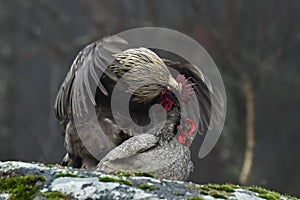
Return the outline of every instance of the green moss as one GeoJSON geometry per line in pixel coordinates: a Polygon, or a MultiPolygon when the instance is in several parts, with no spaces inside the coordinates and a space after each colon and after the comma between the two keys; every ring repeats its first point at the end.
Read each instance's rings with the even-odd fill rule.
{"type": "Polygon", "coordinates": [[[228,197],[233,196],[234,196],[233,191],[234,193],[236,188],[241,188],[257,193],[260,198],[263,198],[269,200],[277,200],[282,198],[280,197],[285,197],[289,199],[297,200],[298,199],[287,195],[282,195],[276,192],[267,190],[263,188],[257,186],[251,187],[243,187],[236,185],[230,184],[218,185],[216,184],[200,185],[191,184],[186,186],[188,189],[197,191],[204,195],[209,195],[218,198],[228,199],[228,197]]]}
{"type": "Polygon", "coordinates": [[[152,173],[146,172],[134,172],[134,176],[138,176],[147,177],[155,178],[155,177],[152,173]]]}
{"type": "Polygon", "coordinates": [[[54,168],[54,165],[50,164],[48,164],[47,167],[50,168],[54,168]]]}
{"type": "Polygon", "coordinates": [[[55,178],[66,177],[71,177],[82,178],[86,178],[84,176],[70,173],[59,173],[55,175],[55,178]]]}
{"type": "Polygon", "coordinates": [[[57,191],[51,191],[53,192],[48,192],[40,194],[40,196],[44,197],[50,200],[67,200],[71,199],[71,198],[61,192],[57,191]]]}
{"type": "Polygon", "coordinates": [[[221,185],[213,184],[210,184],[206,185],[191,185],[187,186],[188,189],[195,190],[199,192],[204,195],[208,195],[212,196],[216,198],[221,198],[226,199],[230,196],[232,196],[234,195],[230,193],[232,193],[236,190],[234,189],[238,186],[236,186],[229,184],[221,185]]]}
{"type": "Polygon", "coordinates": [[[259,197],[269,200],[278,200],[281,198],[279,197],[281,196],[277,197],[271,194],[259,194],[259,197]]]}
{"type": "Polygon", "coordinates": [[[191,184],[193,185],[189,185],[185,186],[188,188],[186,189],[195,190],[199,192],[204,195],[208,195],[209,193],[209,192],[208,188],[205,188],[199,185],[197,185],[191,184]]]}
{"type": "Polygon", "coordinates": [[[204,195],[209,195],[209,192],[204,190],[200,190],[199,192],[204,195]]]}
{"type": "Polygon", "coordinates": [[[148,190],[153,191],[154,190],[158,190],[160,189],[151,185],[146,184],[142,184],[137,187],[143,190],[148,190]]]}
{"type": "Polygon", "coordinates": [[[193,198],[188,198],[188,200],[203,200],[203,198],[199,197],[191,197],[193,198]]]}
{"type": "Polygon", "coordinates": [[[275,200],[280,199],[280,194],[276,192],[267,190],[257,186],[253,186],[255,187],[246,187],[247,190],[248,188],[248,190],[259,194],[259,197],[269,200],[275,200]]]}
{"type": "Polygon", "coordinates": [[[260,194],[264,194],[267,193],[267,190],[259,187],[257,186],[253,186],[255,187],[244,187],[250,191],[255,192],[260,194]]]}
{"type": "Polygon", "coordinates": [[[300,200],[298,198],[292,197],[288,195],[282,195],[277,192],[268,190],[260,187],[258,186],[253,186],[251,187],[243,187],[243,188],[253,192],[258,193],[258,195],[261,199],[262,198],[269,200],[277,200],[282,198],[280,197],[285,197],[289,199],[298,200],[296,199],[300,200]]]}
{"type": "Polygon", "coordinates": [[[225,193],[222,193],[218,191],[214,190],[213,190],[209,192],[209,195],[216,198],[228,199],[228,198],[225,193]]]}
{"type": "Polygon", "coordinates": [[[36,194],[38,190],[38,186],[36,185],[40,182],[44,182],[46,180],[45,177],[41,176],[34,176],[30,175],[32,176],[25,176],[6,178],[1,178],[0,181],[0,191],[3,192],[7,192],[12,195],[10,195],[10,199],[14,200],[17,199],[33,199],[36,194]]]}
{"type": "Polygon", "coordinates": [[[204,186],[210,189],[212,189],[220,191],[224,191],[230,193],[232,193],[236,191],[234,190],[238,187],[237,186],[229,184],[220,185],[214,184],[209,184],[206,186],[204,186]]]}
{"type": "Polygon", "coordinates": [[[100,176],[99,181],[104,182],[114,182],[123,184],[127,185],[132,186],[132,183],[131,182],[127,180],[114,178],[106,176],[105,177],[101,177],[100,176]]]}
{"type": "Polygon", "coordinates": [[[132,173],[123,171],[115,171],[113,174],[120,176],[128,177],[132,176],[132,173]]]}
{"type": "Polygon", "coordinates": [[[126,177],[133,176],[137,176],[148,177],[155,178],[155,177],[152,173],[148,172],[132,172],[120,171],[116,171],[115,174],[121,176],[128,176],[126,177]]]}

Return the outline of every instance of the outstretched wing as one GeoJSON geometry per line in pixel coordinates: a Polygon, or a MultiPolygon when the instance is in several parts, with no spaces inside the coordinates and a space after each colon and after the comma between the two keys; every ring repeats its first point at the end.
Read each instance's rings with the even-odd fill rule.
{"type": "Polygon", "coordinates": [[[200,114],[199,128],[198,131],[202,134],[206,132],[211,122],[212,123],[217,123],[219,120],[219,115],[222,111],[224,106],[224,101],[219,93],[213,88],[209,79],[205,77],[201,70],[191,64],[186,63],[174,62],[169,60],[163,59],[163,60],[167,66],[172,68],[182,74],[187,78],[191,77],[190,81],[195,83],[194,88],[195,92],[198,102],[200,113],[189,113],[192,115],[196,116],[200,114]],[[214,106],[218,112],[212,112],[212,107],[214,106]],[[211,99],[214,98],[214,101],[211,99]]]}
{"type": "Polygon", "coordinates": [[[128,43],[119,37],[113,36],[95,42],[87,46],[81,51],[79,53],[71,66],[71,68],[66,77],[58,92],[54,108],[57,119],[62,123],[67,118],[67,114],[71,112],[77,116],[81,116],[83,111],[87,111],[87,98],[96,106],[95,98],[91,88],[91,83],[96,83],[100,90],[104,95],[108,95],[108,92],[105,87],[103,83],[100,82],[100,78],[102,74],[107,76],[113,80],[117,80],[117,78],[110,70],[106,69],[108,64],[110,64],[113,60],[112,54],[119,53],[121,52],[120,45],[125,45],[128,43]]]}

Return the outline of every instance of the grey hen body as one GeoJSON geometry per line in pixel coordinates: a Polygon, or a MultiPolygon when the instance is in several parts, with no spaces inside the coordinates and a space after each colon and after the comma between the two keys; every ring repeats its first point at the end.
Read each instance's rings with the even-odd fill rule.
{"type": "Polygon", "coordinates": [[[134,136],[124,142],[108,153],[99,163],[97,167],[98,170],[102,170],[107,172],[111,172],[121,170],[130,172],[139,171],[154,173],[155,177],[173,180],[186,180],[191,172],[193,165],[190,158],[190,151],[188,147],[179,143],[175,137],[180,119],[180,114],[176,108],[167,114],[167,118],[165,122],[160,123],[146,133],[134,136]]]}

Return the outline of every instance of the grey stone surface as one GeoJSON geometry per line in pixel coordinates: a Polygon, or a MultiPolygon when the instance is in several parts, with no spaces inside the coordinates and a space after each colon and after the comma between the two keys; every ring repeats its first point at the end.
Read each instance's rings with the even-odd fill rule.
{"type": "MultiPolygon", "coordinates": [[[[46,181],[38,185],[38,191],[32,198],[36,200],[47,199],[41,195],[43,194],[58,191],[66,195],[66,199],[76,199],[80,200],[93,199],[171,199],[191,199],[196,198],[208,200],[216,199],[249,200],[263,200],[257,192],[253,192],[245,188],[233,185],[225,186],[231,188],[232,191],[221,188],[213,188],[220,186],[216,185],[200,185],[180,181],[160,180],[151,177],[147,177],[132,175],[125,175],[108,174],[92,170],[84,170],[62,167],[58,165],[54,166],[47,166],[43,164],[34,163],[16,162],[10,161],[8,162],[0,162],[0,177],[4,178],[34,175],[35,176],[42,176],[46,178],[46,181]]],[[[10,194],[5,191],[0,191],[0,200],[9,199],[10,194]]],[[[279,199],[286,200],[291,198],[281,196],[279,199]]],[[[0,180],[0,187],[1,185],[1,179],[0,180]]]]}

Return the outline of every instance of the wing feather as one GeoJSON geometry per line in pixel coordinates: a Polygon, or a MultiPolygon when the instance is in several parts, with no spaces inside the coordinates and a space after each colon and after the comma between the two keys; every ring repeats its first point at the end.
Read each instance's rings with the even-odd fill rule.
{"type": "Polygon", "coordinates": [[[120,37],[112,36],[95,42],[87,46],[81,51],[78,54],[71,66],[70,70],[67,75],[58,92],[55,103],[54,107],[56,116],[60,122],[64,122],[67,118],[70,112],[78,116],[82,116],[83,112],[87,112],[87,101],[90,100],[95,106],[96,104],[95,97],[92,90],[92,85],[96,84],[102,93],[107,96],[108,92],[106,89],[105,84],[100,81],[101,74],[104,74],[111,79],[115,81],[118,79],[107,67],[113,60],[112,54],[121,52],[120,45],[125,45],[128,43],[120,37]]]}

